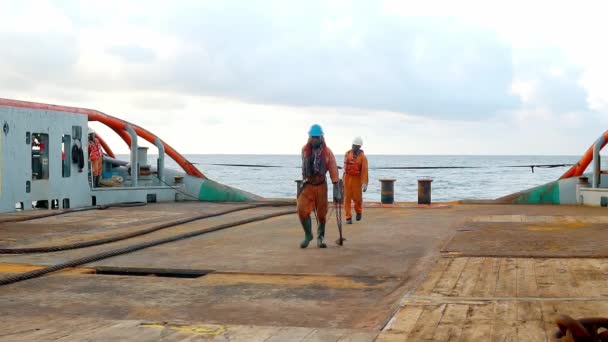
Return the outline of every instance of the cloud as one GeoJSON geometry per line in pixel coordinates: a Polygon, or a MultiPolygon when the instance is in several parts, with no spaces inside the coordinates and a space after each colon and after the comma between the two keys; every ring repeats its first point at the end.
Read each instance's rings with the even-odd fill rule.
{"type": "Polygon", "coordinates": [[[180,110],[186,108],[186,101],[182,97],[178,96],[173,96],[165,94],[157,94],[147,92],[149,93],[134,95],[131,96],[131,102],[134,107],[141,110],[180,110]]]}
{"type": "Polygon", "coordinates": [[[148,63],[152,62],[156,59],[156,55],[153,50],[137,46],[114,46],[107,49],[107,52],[117,56],[127,63],[148,63]]]}
{"type": "Polygon", "coordinates": [[[146,16],[112,2],[97,6],[92,10],[76,2],[63,2],[62,8],[80,34],[80,40],[86,45],[74,83],[86,83],[96,90],[135,89],[227,98],[259,104],[273,104],[308,108],[317,107],[355,108],[398,112],[443,119],[473,120],[515,109],[520,105],[520,99],[510,92],[514,71],[510,45],[502,40],[490,29],[471,26],[457,19],[424,17],[405,19],[387,14],[382,6],[358,3],[313,1],[305,4],[296,4],[274,1],[253,4],[239,1],[213,2],[186,1],[174,6],[152,1],[145,7],[146,16]],[[89,17],[94,10],[98,19],[84,24],[79,17],[89,17]],[[170,50],[172,54],[160,57],[159,53],[170,50]],[[105,56],[119,57],[119,64],[105,56]],[[122,8],[115,16],[108,16],[117,8],[122,8]],[[92,40],[103,49],[95,50],[92,40]],[[113,44],[110,35],[120,41],[113,44]],[[145,44],[136,44],[143,39],[145,44]]]}
{"type": "Polygon", "coordinates": [[[444,6],[447,2],[394,1],[395,8],[373,2],[328,1],[292,2],[209,1],[147,2],[145,7],[115,0],[93,3],[63,0],[35,2],[45,11],[29,11],[33,4],[0,1],[6,21],[0,22],[0,43],[11,48],[0,53],[0,89],[2,96],[93,108],[116,115],[150,129],[182,151],[197,153],[296,153],[305,139],[308,127],[316,121],[322,124],[337,151],[349,146],[353,135],[362,135],[371,153],[555,153],[584,150],[608,121],[599,111],[608,109],[606,50],[597,44],[603,30],[592,31],[605,11],[594,11],[594,20],[586,24],[579,16],[569,25],[562,25],[571,8],[561,8],[558,16],[547,15],[539,28],[538,17],[546,14],[547,3],[531,6],[524,1],[495,8],[495,4],[472,1],[444,6]]]}
{"type": "Polygon", "coordinates": [[[73,35],[62,33],[48,33],[44,35],[27,32],[0,32],[0,45],[5,47],[0,54],[0,63],[2,67],[0,71],[0,89],[5,89],[16,87],[23,89],[32,89],[38,84],[45,81],[57,81],[61,83],[66,79],[73,79],[75,75],[75,67],[78,61],[79,53],[78,42],[73,35]]]}
{"type": "Polygon", "coordinates": [[[178,34],[191,44],[171,64],[165,65],[152,77],[162,80],[163,86],[176,91],[194,94],[229,97],[253,103],[270,103],[293,106],[348,107],[401,112],[438,118],[477,119],[516,108],[520,100],[509,92],[513,75],[510,47],[497,39],[493,32],[477,30],[455,20],[425,18],[405,21],[368,11],[355,11],[351,17],[334,19],[312,16],[306,11],[296,17],[297,8],[287,14],[291,20],[276,20],[269,8],[238,6],[214,7],[187,11],[198,15],[182,17],[172,25],[178,34]]]}
{"type": "Polygon", "coordinates": [[[584,73],[582,68],[567,61],[562,52],[556,49],[549,48],[532,52],[520,53],[515,54],[517,68],[513,89],[521,98],[524,109],[543,109],[552,114],[562,114],[572,112],[584,112],[589,111],[588,98],[588,92],[583,86],[582,81],[584,73]]]}

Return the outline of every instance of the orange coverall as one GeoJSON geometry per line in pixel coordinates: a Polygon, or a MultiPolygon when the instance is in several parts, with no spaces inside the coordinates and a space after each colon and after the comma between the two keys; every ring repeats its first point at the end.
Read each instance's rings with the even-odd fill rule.
{"type": "Polygon", "coordinates": [[[98,139],[95,137],[93,141],[89,141],[88,152],[89,150],[89,157],[91,161],[92,169],[92,175],[96,177],[101,176],[102,170],[102,148],[100,143],[98,139]]]}
{"type": "Polygon", "coordinates": [[[353,150],[349,150],[345,155],[344,164],[344,172],[343,176],[344,184],[344,199],[345,219],[352,219],[351,206],[351,201],[354,201],[355,213],[362,214],[362,184],[368,184],[368,162],[363,150],[359,150],[357,155],[355,157],[353,150]]]}
{"type": "MultiPolygon", "coordinates": [[[[310,216],[313,209],[316,208],[320,225],[326,223],[326,216],[328,209],[328,194],[327,196],[328,186],[326,180],[326,173],[329,172],[332,183],[339,182],[339,174],[336,161],[333,152],[323,143],[323,165],[322,175],[309,175],[303,174],[304,178],[304,184],[301,192],[297,200],[297,208],[300,221],[304,221],[310,216]]],[[[303,147],[302,152],[303,170],[309,162],[309,157],[306,151],[310,148],[308,144],[303,147]]]]}

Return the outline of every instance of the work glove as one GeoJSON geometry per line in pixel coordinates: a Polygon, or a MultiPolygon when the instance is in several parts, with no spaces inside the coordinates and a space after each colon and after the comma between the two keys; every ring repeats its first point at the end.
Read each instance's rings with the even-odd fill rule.
{"type": "Polygon", "coordinates": [[[342,194],[339,183],[337,182],[335,183],[333,183],[333,198],[334,202],[339,203],[342,201],[342,194]]]}
{"type": "Polygon", "coordinates": [[[365,192],[366,192],[367,188],[367,184],[362,184],[362,191],[365,192]]]}

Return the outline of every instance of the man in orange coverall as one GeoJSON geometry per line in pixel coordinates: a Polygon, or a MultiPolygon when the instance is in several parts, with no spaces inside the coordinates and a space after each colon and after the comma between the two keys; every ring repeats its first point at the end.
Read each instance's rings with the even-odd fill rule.
{"type": "Polygon", "coordinates": [[[88,145],[89,158],[91,161],[93,187],[99,187],[99,183],[102,171],[102,166],[103,156],[102,149],[101,145],[99,141],[96,137],[95,131],[89,128],[88,145]]]}
{"type": "Polygon", "coordinates": [[[302,149],[302,170],[303,182],[302,189],[297,199],[297,204],[298,216],[305,233],[305,237],[299,246],[306,249],[313,238],[312,229],[311,213],[315,208],[318,220],[317,239],[317,244],[319,248],[326,248],[327,246],[324,242],[326,220],[326,216],[328,209],[328,203],[326,174],[329,170],[330,177],[333,184],[333,196],[334,202],[341,202],[341,192],[338,184],[339,178],[339,174],[335,158],[330,148],[326,146],[321,126],[315,124],[310,128],[308,141],[302,149]]]}
{"type": "Polygon", "coordinates": [[[368,177],[368,162],[363,150],[360,149],[363,142],[361,137],[355,137],[352,144],[352,149],[346,152],[344,162],[344,172],[343,176],[344,184],[344,194],[345,200],[344,204],[346,224],[352,224],[351,201],[354,201],[354,206],[356,214],[356,220],[359,221],[362,217],[362,192],[367,191],[368,177]]]}

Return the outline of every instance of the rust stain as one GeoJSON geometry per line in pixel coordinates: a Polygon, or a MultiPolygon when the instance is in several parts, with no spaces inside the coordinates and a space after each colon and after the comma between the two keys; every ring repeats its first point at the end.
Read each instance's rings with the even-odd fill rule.
{"type": "Polygon", "coordinates": [[[533,225],[526,227],[530,231],[557,231],[571,229],[575,229],[584,228],[588,226],[587,224],[579,222],[564,222],[557,225],[533,225]]]}
{"type": "Polygon", "coordinates": [[[288,286],[293,286],[297,287],[314,285],[337,289],[376,289],[384,287],[387,281],[386,277],[352,277],[325,275],[302,275],[254,274],[234,273],[236,274],[223,273],[214,273],[201,278],[201,282],[210,285],[233,285],[246,283],[251,284],[264,284],[288,286]]]}
{"type": "MultiPolygon", "coordinates": [[[[45,266],[36,265],[24,264],[0,263],[0,273],[19,273],[28,272],[40,269],[47,267],[45,266]]],[[[95,269],[91,268],[68,268],[57,272],[54,274],[91,274],[95,273],[95,269]]]]}
{"type": "Polygon", "coordinates": [[[151,323],[153,324],[141,324],[140,326],[145,328],[168,329],[177,331],[183,333],[199,335],[210,336],[218,336],[227,333],[226,327],[221,325],[204,324],[192,325],[165,324],[164,324],[151,323]]]}

